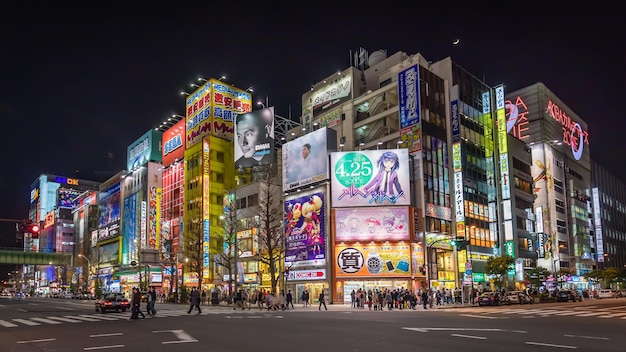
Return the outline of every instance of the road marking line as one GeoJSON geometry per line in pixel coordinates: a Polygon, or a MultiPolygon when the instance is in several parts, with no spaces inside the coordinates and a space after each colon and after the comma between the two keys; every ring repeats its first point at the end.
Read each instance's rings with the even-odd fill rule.
{"type": "Polygon", "coordinates": [[[87,317],[85,317],[78,315],[74,316],[65,316],[72,319],[77,319],[85,321],[90,321],[92,322],[97,321],[101,321],[98,319],[87,317]]]}
{"type": "Polygon", "coordinates": [[[562,312],[554,314],[554,315],[563,316],[574,315],[579,314],[582,312],[580,311],[565,311],[567,312],[562,312]]]}
{"type": "Polygon", "coordinates": [[[605,316],[599,316],[600,318],[613,317],[618,317],[626,315],[626,313],[612,313],[610,314],[609,314],[605,316]]]}
{"type": "Polygon", "coordinates": [[[36,303],[29,303],[29,305],[35,305],[36,306],[40,304],[36,303]]]}
{"type": "Polygon", "coordinates": [[[54,341],[57,339],[53,338],[46,338],[46,339],[28,340],[17,341],[17,344],[21,344],[32,343],[45,342],[54,341]]]}
{"type": "Polygon", "coordinates": [[[23,324],[26,325],[32,326],[41,325],[41,323],[39,323],[24,319],[12,319],[12,320],[23,324]]]}
{"type": "Polygon", "coordinates": [[[89,335],[90,338],[103,337],[116,336],[120,336],[124,334],[121,332],[118,333],[111,333],[101,334],[89,335]]]}
{"type": "Polygon", "coordinates": [[[483,340],[487,339],[486,337],[478,336],[469,335],[455,334],[451,334],[451,336],[464,338],[477,339],[483,340]]]}
{"type": "Polygon", "coordinates": [[[556,314],[562,311],[560,310],[553,310],[547,309],[549,310],[543,310],[539,312],[538,312],[535,314],[542,315],[549,315],[556,314]]]}
{"type": "Polygon", "coordinates": [[[163,341],[162,344],[166,344],[183,343],[187,343],[198,342],[198,340],[177,340],[173,341],[163,341]]]}
{"type": "Polygon", "coordinates": [[[32,320],[49,324],[62,324],[61,322],[52,320],[51,319],[41,318],[35,317],[30,319],[32,320]]]}
{"type": "Polygon", "coordinates": [[[606,314],[606,312],[592,312],[590,313],[585,313],[576,315],[576,316],[581,317],[585,317],[601,315],[606,314]]]}
{"type": "Polygon", "coordinates": [[[488,316],[478,315],[466,314],[462,314],[459,316],[468,317],[476,318],[489,319],[508,319],[508,317],[502,317],[488,316]]]}
{"type": "Polygon", "coordinates": [[[55,306],[54,308],[56,308],[60,309],[73,311],[75,309],[66,307],[55,306]]]}
{"type": "Polygon", "coordinates": [[[54,316],[55,317],[46,317],[49,319],[59,320],[60,321],[72,323],[84,322],[84,321],[62,317],[58,317],[54,316]]]}
{"type": "Polygon", "coordinates": [[[260,319],[264,317],[261,316],[248,316],[249,319],[260,319]]]}
{"type": "Polygon", "coordinates": [[[19,311],[24,312],[28,312],[28,310],[22,309],[16,309],[19,311]]]}
{"type": "Polygon", "coordinates": [[[87,351],[90,350],[109,349],[116,348],[122,348],[126,346],[124,345],[111,345],[107,346],[101,346],[89,347],[85,347],[83,350],[87,351]]]}
{"type": "Polygon", "coordinates": [[[18,325],[8,322],[9,321],[0,320],[0,325],[6,327],[14,327],[18,326],[18,325]]]}
{"type": "Polygon", "coordinates": [[[105,316],[102,314],[98,314],[100,315],[78,315],[76,316],[83,317],[92,318],[96,319],[107,320],[109,321],[121,319],[120,318],[109,316],[105,316]]]}
{"type": "Polygon", "coordinates": [[[609,338],[603,337],[585,336],[581,336],[565,334],[564,336],[567,337],[577,338],[592,339],[605,340],[609,340],[609,338]]]}
{"type": "Polygon", "coordinates": [[[577,346],[564,345],[552,344],[536,342],[525,342],[525,344],[532,345],[550,347],[562,348],[573,349],[577,349],[577,346]]]}
{"type": "Polygon", "coordinates": [[[535,316],[523,316],[522,319],[530,319],[535,318],[535,316]]]}
{"type": "Polygon", "coordinates": [[[616,310],[626,308],[626,306],[614,306],[616,307],[602,308],[604,310],[616,310]]]}
{"type": "Polygon", "coordinates": [[[576,309],[586,309],[597,308],[597,306],[593,305],[591,306],[575,307],[573,308],[576,309]]]}
{"type": "Polygon", "coordinates": [[[518,314],[524,315],[537,314],[541,313],[542,309],[533,309],[531,310],[523,311],[518,314]]]}

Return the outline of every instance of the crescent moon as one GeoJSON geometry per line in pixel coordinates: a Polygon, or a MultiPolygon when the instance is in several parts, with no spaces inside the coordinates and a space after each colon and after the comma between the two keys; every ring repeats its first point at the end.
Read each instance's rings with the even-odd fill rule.
{"type": "Polygon", "coordinates": [[[460,39],[456,39],[453,41],[453,45],[458,45],[460,43],[460,39]]]}

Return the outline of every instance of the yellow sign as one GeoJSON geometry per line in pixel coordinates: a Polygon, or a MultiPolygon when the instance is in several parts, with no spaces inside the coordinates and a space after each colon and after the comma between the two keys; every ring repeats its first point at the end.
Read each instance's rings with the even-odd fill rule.
{"type": "Polygon", "coordinates": [[[55,214],[54,211],[49,211],[51,212],[47,213],[45,218],[44,225],[44,229],[54,225],[55,218],[55,214]]]}
{"type": "Polygon", "coordinates": [[[454,272],[452,271],[438,271],[438,281],[454,281],[456,280],[456,276],[454,272]]]}
{"type": "Polygon", "coordinates": [[[498,127],[498,138],[499,146],[498,144],[500,154],[506,153],[508,152],[507,143],[507,131],[506,122],[505,109],[498,109],[496,112],[498,127]]]}

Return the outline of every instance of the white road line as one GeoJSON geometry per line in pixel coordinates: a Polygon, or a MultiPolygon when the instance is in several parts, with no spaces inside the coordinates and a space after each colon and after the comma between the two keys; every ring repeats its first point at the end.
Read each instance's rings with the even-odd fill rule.
{"type": "Polygon", "coordinates": [[[98,319],[76,315],[77,316],[65,316],[72,319],[77,319],[85,321],[90,321],[92,322],[97,321],[101,321],[98,319]]]}
{"type": "Polygon", "coordinates": [[[626,306],[614,306],[616,307],[602,308],[604,310],[616,310],[626,308],[626,306]]]}
{"type": "Polygon", "coordinates": [[[31,318],[31,320],[32,320],[49,324],[62,324],[61,322],[49,319],[44,318],[40,318],[36,317],[35,318],[31,318]]]}
{"type": "Polygon", "coordinates": [[[16,309],[19,311],[24,312],[28,312],[28,310],[22,309],[16,309]]]}
{"type": "Polygon", "coordinates": [[[249,316],[246,318],[251,319],[260,319],[264,317],[260,316],[249,316]]]}
{"type": "Polygon", "coordinates": [[[66,307],[55,306],[54,308],[56,308],[60,309],[73,311],[75,309],[66,307]]]}
{"type": "Polygon", "coordinates": [[[39,323],[24,319],[12,319],[13,321],[21,323],[25,325],[33,326],[40,325],[42,324],[40,323],[39,323]]]}
{"type": "Polygon", "coordinates": [[[478,336],[469,335],[455,334],[451,334],[451,336],[465,338],[476,339],[483,340],[487,339],[486,337],[478,336]]]}
{"type": "MultiPolygon", "coordinates": [[[[564,311],[566,312],[562,312],[554,314],[555,315],[561,316],[576,315],[581,313],[581,311],[564,311]]],[[[584,313],[583,311],[582,313],[584,313]]]]}
{"type": "Polygon", "coordinates": [[[586,306],[578,307],[574,307],[574,309],[584,310],[586,309],[597,308],[597,306],[593,305],[591,306],[586,306]]]}
{"type": "Polygon", "coordinates": [[[555,314],[561,312],[560,310],[544,310],[540,312],[538,312],[535,314],[542,315],[550,315],[555,314]]]}
{"type": "Polygon", "coordinates": [[[45,342],[54,341],[57,339],[53,338],[46,338],[46,339],[28,340],[17,341],[17,344],[23,344],[32,343],[45,342]]]}
{"type": "Polygon", "coordinates": [[[576,315],[576,316],[581,317],[585,317],[601,315],[606,314],[606,312],[592,312],[590,313],[585,313],[576,315]]]}
{"type": "Polygon", "coordinates": [[[107,345],[109,346],[104,346],[86,347],[82,349],[86,351],[93,350],[107,349],[118,348],[122,348],[126,346],[124,345],[107,345]]]}
{"type": "Polygon", "coordinates": [[[0,326],[9,327],[17,327],[18,325],[12,323],[4,320],[0,320],[0,326]]]}
{"type": "Polygon", "coordinates": [[[536,342],[525,342],[525,344],[532,345],[550,347],[562,348],[571,349],[577,349],[577,346],[564,345],[552,344],[536,342]]]}
{"type": "Polygon", "coordinates": [[[50,316],[52,317],[47,317],[48,319],[52,319],[61,321],[65,322],[74,323],[84,322],[84,321],[76,319],[72,319],[64,317],[50,316]]]}
{"type": "Polygon", "coordinates": [[[626,315],[626,313],[613,313],[603,316],[599,316],[599,318],[610,318],[624,316],[626,315]]]}
{"type": "Polygon", "coordinates": [[[40,304],[36,303],[29,303],[29,305],[35,305],[36,306],[40,304]]]}
{"type": "Polygon", "coordinates": [[[109,316],[106,316],[102,314],[96,314],[98,315],[93,314],[95,315],[76,315],[79,317],[94,318],[94,319],[111,321],[116,320],[118,320],[122,317],[118,318],[109,316]]]}
{"type": "Polygon", "coordinates": [[[163,341],[162,344],[167,344],[184,343],[189,343],[198,342],[198,340],[177,340],[173,341],[163,341]]]}
{"type": "Polygon", "coordinates": [[[120,332],[118,333],[111,333],[101,334],[89,335],[90,338],[103,337],[116,336],[120,336],[124,334],[120,332]]]}
{"type": "Polygon", "coordinates": [[[533,309],[531,310],[523,311],[518,314],[524,315],[537,314],[541,313],[542,309],[533,309]]]}
{"type": "Polygon", "coordinates": [[[509,317],[504,317],[488,316],[478,315],[466,314],[462,314],[459,316],[468,317],[476,318],[489,319],[506,319],[509,317]]]}
{"type": "Polygon", "coordinates": [[[603,337],[585,336],[581,336],[565,334],[564,336],[567,337],[577,338],[590,339],[607,340],[609,340],[609,338],[603,337]]]}

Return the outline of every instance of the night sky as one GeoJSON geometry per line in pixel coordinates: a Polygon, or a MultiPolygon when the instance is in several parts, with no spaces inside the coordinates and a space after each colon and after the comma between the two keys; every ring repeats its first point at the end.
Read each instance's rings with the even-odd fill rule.
{"type": "MultiPolygon", "coordinates": [[[[621,147],[626,123],[619,112],[626,86],[624,62],[624,20],[615,10],[589,8],[576,11],[525,2],[502,2],[500,9],[486,9],[473,5],[458,9],[448,4],[419,6],[414,2],[382,2],[350,8],[331,2],[304,2],[295,7],[247,7],[238,2],[225,2],[217,7],[213,1],[200,5],[161,5],[157,2],[117,7],[108,3],[106,8],[72,7],[53,2],[54,8],[9,0],[1,5],[0,68],[0,116],[3,134],[0,145],[4,154],[4,166],[0,176],[0,218],[27,218],[30,185],[41,172],[102,181],[126,166],[126,146],[172,114],[184,115],[184,97],[179,94],[200,76],[207,78],[227,75],[226,81],[241,88],[254,87],[253,102],[267,98],[280,116],[299,117],[301,96],[314,83],[349,66],[349,53],[363,47],[370,52],[385,48],[390,55],[398,51],[421,54],[431,62],[450,56],[459,64],[491,85],[503,83],[508,92],[541,81],[589,124],[591,156],[619,176],[626,172],[625,157],[621,147]],[[451,45],[457,37],[461,44],[451,45]]],[[[15,246],[14,225],[0,224],[0,246],[15,246]]]]}

